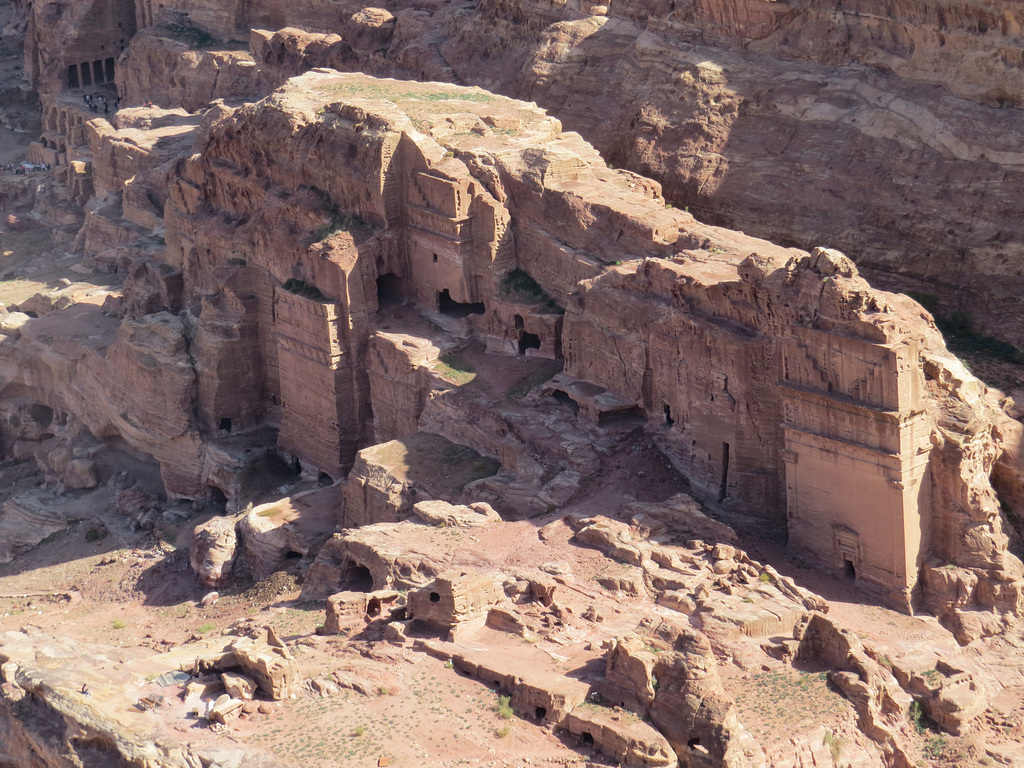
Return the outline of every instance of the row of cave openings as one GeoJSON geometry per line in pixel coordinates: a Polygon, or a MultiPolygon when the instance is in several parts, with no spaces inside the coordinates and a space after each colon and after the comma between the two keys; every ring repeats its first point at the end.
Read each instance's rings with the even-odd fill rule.
{"type": "MultiPolygon", "coordinates": [[[[464,303],[456,301],[451,297],[449,289],[445,289],[438,294],[437,310],[443,314],[458,319],[484,314],[485,306],[483,302],[464,303]]],[[[387,273],[377,278],[377,297],[379,306],[396,306],[404,303],[406,299],[401,279],[393,273],[387,273]]],[[[539,335],[525,331],[524,318],[520,315],[515,315],[514,320],[519,355],[525,355],[528,349],[541,349],[541,339],[539,335]]],[[[438,256],[434,255],[435,262],[438,256]]]]}
{"type": "Polygon", "coordinates": [[[68,87],[73,89],[83,87],[88,87],[114,82],[115,72],[115,60],[112,56],[90,62],[84,62],[80,64],[72,64],[68,66],[67,73],[68,87]]]}

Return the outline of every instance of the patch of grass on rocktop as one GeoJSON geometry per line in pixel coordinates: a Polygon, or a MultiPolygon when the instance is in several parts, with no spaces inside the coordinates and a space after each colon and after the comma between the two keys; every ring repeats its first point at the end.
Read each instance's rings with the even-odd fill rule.
{"type": "Polygon", "coordinates": [[[434,370],[445,380],[457,386],[461,386],[469,383],[475,379],[477,375],[473,366],[456,353],[450,353],[439,358],[434,370]]]}
{"type": "Polygon", "coordinates": [[[745,723],[750,722],[755,736],[769,738],[804,722],[815,722],[824,724],[831,718],[839,718],[850,709],[848,702],[829,687],[826,673],[789,674],[782,672],[760,672],[738,683],[735,699],[745,723]]]}
{"type": "Polygon", "coordinates": [[[192,49],[207,48],[217,45],[221,42],[205,31],[196,27],[176,24],[164,24],[161,28],[170,38],[187,45],[192,49]]]}
{"type": "Polygon", "coordinates": [[[329,303],[331,300],[327,297],[314,285],[299,279],[294,278],[290,278],[282,285],[283,289],[295,294],[318,302],[329,303]]]}
{"type": "Polygon", "coordinates": [[[206,634],[212,631],[216,628],[215,624],[208,622],[199,626],[197,630],[201,634],[206,634]]]}
{"type": "Polygon", "coordinates": [[[517,268],[508,273],[502,281],[499,287],[501,293],[518,302],[531,305],[544,304],[544,313],[564,314],[564,309],[557,305],[554,301],[534,279],[525,271],[517,268]]]}
{"type": "Polygon", "coordinates": [[[527,395],[530,391],[544,383],[561,371],[563,366],[561,361],[553,360],[547,362],[539,368],[524,376],[511,385],[506,392],[506,400],[510,401],[517,400],[527,395]]]}

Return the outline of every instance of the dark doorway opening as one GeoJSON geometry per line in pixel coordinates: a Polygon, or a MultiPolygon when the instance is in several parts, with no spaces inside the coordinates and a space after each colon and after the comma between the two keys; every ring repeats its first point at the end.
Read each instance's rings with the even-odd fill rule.
{"type": "Polygon", "coordinates": [[[86,62],[81,64],[80,74],[81,74],[82,85],[87,87],[93,84],[90,64],[86,62]]]}
{"type": "Polygon", "coordinates": [[[225,510],[226,508],[228,499],[225,493],[219,488],[215,486],[209,486],[206,491],[207,497],[207,502],[208,506],[216,510],[225,510]]]}
{"type": "Polygon", "coordinates": [[[585,732],[581,734],[581,741],[583,745],[588,746],[592,746],[595,744],[593,735],[589,732],[585,732]]]}
{"type": "Polygon", "coordinates": [[[303,555],[299,552],[295,551],[288,551],[285,556],[285,559],[301,559],[303,555]]]}
{"type": "Polygon", "coordinates": [[[292,474],[296,476],[301,475],[301,464],[299,459],[297,456],[293,456],[289,465],[292,474]]]}
{"type": "Polygon", "coordinates": [[[102,60],[97,60],[92,63],[93,75],[94,84],[102,84],[104,81],[103,65],[102,60]]]}
{"type": "Polygon", "coordinates": [[[518,344],[519,355],[525,355],[527,349],[540,349],[541,345],[541,341],[538,335],[523,331],[521,335],[518,344]]]}
{"type": "Polygon", "coordinates": [[[439,294],[438,305],[439,312],[453,317],[462,318],[475,314],[483,314],[486,308],[482,302],[472,303],[462,303],[453,300],[450,295],[449,289],[446,289],[439,294]]]}
{"type": "Polygon", "coordinates": [[[431,592],[429,596],[429,601],[432,603],[437,603],[440,601],[440,597],[439,593],[435,592],[431,592]]]}
{"type": "Polygon", "coordinates": [[[333,477],[324,472],[320,472],[318,476],[318,487],[326,487],[334,484],[333,477]]]}
{"type": "Polygon", "coordinates": [[[111,57],[104,60],[106,80],[109,82],[113,82],[115,78],[115,59],[111,57]]]}
{"type": "Polygon", "coordinates": [[[514,315],[514,328],[517,330],[524,330],[524,321],[521,315],[514,315]]]}
{"type": "Polygon", "coordinates": [[[47,427],[52,424],[54,417],[54,412],[52,408],[41,404],[33,404],[29,409],[29,414],[34,421],[41,426],[47,427]]]}
{"type": "Polygon", "coordinates": [[[68,83],[70,88],[78,88],[80,84],[79,79],[78,66],[74,64],[68,66],[68,83]]]}
{"type": "Polygon", "coordinates": [[[565,391],[559,390],[555,390],[551,393],[555,400],[562,404],[567,405],[575,415],[579,413],[579,406],[565,391]]]}
{"type": "Polygon", "coordinates": [[[369,569],[355,562],[349,561],[345,573],[345,577],[343,581],[344,586],[348,591],[369,592],[373,591],[373,580],[369,569]]]}
{"type": "Polygon", "coordinates": [[[845,578],[852,581],[856,579],[856,568],[853,562],[849,559],[844,559],[844,574],[845,578]]]}
{"type": "Polygon", "coordinates": [[[604,427],[625,422],[634,421],[643,419],[643,414],[642,409],[638,406],[609,412],[600,413],[598,416],[598,425],[604,427]]]}
{"type": "Polygon", "coordinates": [[[666,403],[663,407],[664,411],[664,417],[666,425],[671,428],[675,423],[671,415],[671,407],[666,403]]]}
{"type": "Polygon", "coordinates": [[[722,447],[722,473],[718,501],[721,502],[725,500],[728,494],[728,478],[730,455],[730,446],[728,442],[723,442],[722,447]]]}
{"type": "Polygon", "coordinates": [[[536,719],[540,721],[546,717],[547,711],[545,707],[536,707],[535,711],[536,719]]]}
{"type": "Polygon", "coordinates": [[[231,433],[232,427],[232,420],[229,418],[221,418],[219,421],[219,429],[226,433],[231,433]]]}
{"type": "Polygon", "coordinates": [[[379,306],[392,305],[397,305],[403,303],[404,299],[404,295],[402,289],[401,279],[396,275],[392,273],[387,273],[377,278],[377,294],[379,306]]]}

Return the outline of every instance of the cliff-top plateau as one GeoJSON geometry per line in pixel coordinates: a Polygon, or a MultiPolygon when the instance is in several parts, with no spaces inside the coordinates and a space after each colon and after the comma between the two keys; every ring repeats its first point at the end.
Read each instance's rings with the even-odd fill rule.
{"type": "Polygon", "coordinates": [[[526,768],[896,768],[1024,765],[1024,354],[1024,9],[1008,0],[637,0],[616,5],[577,0],[392,0],[379,6],[321,0],[0,0],[0,768],[526,768]]]}

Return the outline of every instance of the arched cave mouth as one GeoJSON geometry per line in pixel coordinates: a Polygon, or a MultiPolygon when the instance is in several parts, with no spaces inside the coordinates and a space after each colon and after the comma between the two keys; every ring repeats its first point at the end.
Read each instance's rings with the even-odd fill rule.
{"type": "Polygon", "coordinates": [[[390,306],[395,306],[404,303],[404,294],[401,279],[396,275],[392,273],[386,273],[377,278],[377,295],[379,307],[390,306]]]}
{"type": "Polygon", "coordinates": [[[54,417],[54,410],[47,406],[40,404],[34,404],[28,408],[31,417],[36,423],[43,427],[48,427],[53,423],[54,417]]]}
{"type": "Polygon", "coordinates": [[[353,561],[348,561],[344,567],[343,571],[344,575],[342,581],[344,588],[349,591],[362,592],[372,592],[374,588],[372,575],[368,568],[360,564],[353,561]]]}
{"type": "Polygon", "coordinates": [[[552,393],[553,398],[559,403],[568,406],[574,414],[579,414],[579,405],[570,397],[568,393],[562,390],[554,390],[552,393]]]}
{"type": "Polygon", "coordinates": [[[541,340],[538,335],[523,331],[520,336],[518,343],[518,349],[519,355],[525,355],[528,349],[541,349],[541,340]]]}
{"type": "Polygon", "coordinates": [[[440,312],[451,317],[464,318],[470,315],[481,314],[485,313],[485,306],[483,302],[467,303],[457,302],[451,298],[449,289],[445,289],[439,294],[438,301],[438,308],[440,312]]]}
{"type": "Polygon", "coordinates": [[[219,488],[215,486],[208,486],[206,490],[206,496],[207,506],[218,513],[223,513],[226,509],[228,498],[226,494],[219,488]]]}

